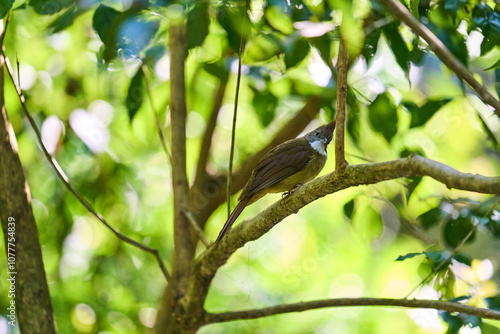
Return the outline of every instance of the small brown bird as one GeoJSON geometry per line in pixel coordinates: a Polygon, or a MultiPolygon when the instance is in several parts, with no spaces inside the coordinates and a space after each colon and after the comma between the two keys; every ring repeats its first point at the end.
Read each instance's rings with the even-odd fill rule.
{"type": "Polygon", "coordinates": [[[335,128],[335,120],[306,134],[305,136],[287,141],[275,147],[265,155],[255,167],[249,179],[238,198],[239,202],[233,211],[220,232],[216,242],[219,242],[228,231],[246,206],[251,204],[259,199],[268,193],[272,193],[285,192],[284,195],[292,193],[301,186],[306,183],[315,178],[323,168],[327,158],[326,148],[333,138],[333,132],[335,128]]]}

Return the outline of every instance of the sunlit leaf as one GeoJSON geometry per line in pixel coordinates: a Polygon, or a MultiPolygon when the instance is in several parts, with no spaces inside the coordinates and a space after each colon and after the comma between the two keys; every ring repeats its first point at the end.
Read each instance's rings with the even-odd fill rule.
{"type": "Polygon", "coordinates": [[[278,40],[272,35],[264,34],[257,36],[248,42],[246,49],[244,60],[251,63],[254,62],[266,61],[275,56],[282,51],[278,40]]]}
{"type": "Polygon", "coordinates": [[[289,6],[283,7],[273,5],[266,8],[265,11],[265,16],[270,26],[286,35],[293,33],[294,29],[292,21],[290,17],[285,11],[287,8],[290,13],[291,10],[289,6]]]}

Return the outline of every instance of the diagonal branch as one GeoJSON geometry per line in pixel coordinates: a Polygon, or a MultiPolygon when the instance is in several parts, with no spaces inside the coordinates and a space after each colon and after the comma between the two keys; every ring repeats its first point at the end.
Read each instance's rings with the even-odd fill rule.
{"type": "Polygon", "coordinates": [[[295,312],[301,312],[315,309],[331,307],[377,306],[389,306],[411,308],[419,308],[432,309],[467,314],[482,318],[500,320],[500,312],[495,310],[484,308],[478,308],[454,302],[448,302],[435,300],[399,299],[375,298],[340,298],[336,299],[329,299],[280,305],[257,309],[219,313],[206,313],[204,321],[204,325],[213,323],[217,323],[245,319],[255,319],[280,314],[295,312]]]}
{"type": "Polygon", "coordinates": [[[336,171],[340,171],[346,167],[347,163],[345,159],[345,140],[344,136],[345,132],[346,107],[347,93],[347,79],[348,59],[346,47],[345,43],[342,37],[340,36],[337,75],[336,123],[335,147],[336,171]]]}
{"type": "Polygon", "coordinates": [[[151,108],[154,115],[155,121],[156,126],[160,141],[166,155],[171,165],[171,163],[172,159],[167,147],[166,143],[160,123],[157,111],[155,107],[151,93],[151,90],[149,82],[149,78],[147,72],[147,68],[145,63],[144,62],[141,66],[141,71],[142,69],[143,76],[145,83],[147,95],[150,102],[151,108]]]}
{"type": "Polygon", "coordinates": [[[441,60],[449,68],[460,78],[468,83],[473,88],[484,103],[493,107],[497,115],[500,116],[500,101],[493,96],[486,88],[478,82],[468,70],[448,49],[437,36],[432,33],[427,27],[419,23],[406,7],[399,0],[379,0],[387,5],[390,11],[400,20],[413,30],[413,32],[426,41],[430,48],[441,60]]]}
{"type": "Polygon", "coordinates": [[[13,70],[8,59],[2,51],[2,55],[5,60],[5,67],[16,90],[24,112],[30,124],[34,131],[38,141],[46,158],[52,166],[58,176],[65,186],[78,200],[83,206],[113,233],[114,233],[117,238],[131,245],[154,255],[162,272],[170,286],[174,288],[173,282],[159,254],[158,250],[140,243],[122,234],[111,226],[104,218],[104,217],[95,210],[73,187],[70,183],[69,179],[60,166],[56,159],[51,156],[43,143],[40,131],[37,126],[35,121],[27,109],[25,102],[25,98],[19,85],[15,81],[13,75],[13,70]]]}
{"type": "Polygon", "coordinates": [[[488,177],[462,173],[444,164],[415,155],[406,158],[392,161],[349,166],[340,175],[334,172],[314,180],[299,189],[295,193],[280,200],[255,217],[233,228],[222,241],[209,248],[198,257],[193,264],[193,273],[190,279],[187,295],[191,296],[187,309],[194,312],[203,306],[208,288],[218,268],[223,265],[234,252],[250,241],[256,240],[289,215],[295,213],[308,204],[320,198],[332,193],[355,186],[373,184],[402,177],[419,176],[429,176],[450,188],[490,194],[500,194],[500,177],[488,177]]]}
{"type": "Polygon", "coordinates": [[[218,87],[212,107],[212,109],[203,137],[197,166],[196,170],[196,174],[193,188],[199,188],[206,181],[207,177],[207,164],[212,143],[212,139],[217,120],[222,104],[226,89],[227,84],[227,80],[221,80],[218,87]]]}

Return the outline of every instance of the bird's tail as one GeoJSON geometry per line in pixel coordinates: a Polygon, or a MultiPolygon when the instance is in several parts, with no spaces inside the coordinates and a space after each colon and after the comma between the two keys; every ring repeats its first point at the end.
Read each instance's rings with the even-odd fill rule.
{"type": "Polygon", "coordinates": [[[250,199],[250,197],[246,197],[240,201],[237,205],[224,225],[218,236],[215,243],[219,242],[230,229],[233,224],[241,213],[248,203],[250,199]]]}

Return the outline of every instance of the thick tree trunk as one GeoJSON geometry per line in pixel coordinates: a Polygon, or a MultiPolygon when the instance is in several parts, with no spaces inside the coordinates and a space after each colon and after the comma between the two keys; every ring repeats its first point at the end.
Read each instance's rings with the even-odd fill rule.
{"type": "Polygon", "coordinates": [[[4,100],[4,73],[3,69],[4,59],[0,53],[0,104],[2,116],[0,123],[0,217],[9,261],[8,268],[2,268],[11,280],[9,294],[15,295],[15,308],[17,312],[17,318],[12,317],[8,320],[15,319],[22,333],[56,333],[51,302],[44,269],[37,228],[31,206],[30,192],[17,151],[17,142],[12,128],[7,117],[4,100]]]}

